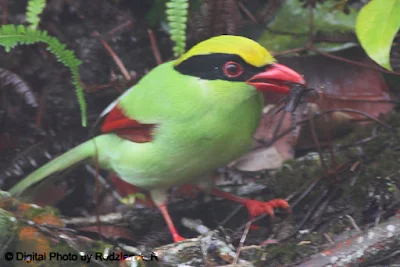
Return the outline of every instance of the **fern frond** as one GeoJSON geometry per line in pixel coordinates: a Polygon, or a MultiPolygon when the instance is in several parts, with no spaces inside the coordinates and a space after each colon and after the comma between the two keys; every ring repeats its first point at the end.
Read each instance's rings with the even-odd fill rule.
{"type": "Polygon", "coordinates": [[[166,11],[168,23],[170,27],[170,36],[171,40],[175,42],[175,46],[173,47],[174,55],[179,56],[185,52],[186,40],[186,24],[188,16],[188,9],[189,5],[188,0],[170,0],[166,5],[167,8],[166,11]]]}
{"type": "Polygon", "coordinates": [[[46,0],[29,0],[27,8],[26,19],[30,24],[30,28],[35,29],[37,28],[40,21],[40,15],[43,11],[46,5],[46,0]]]}
{"type": "Polygon", "coordinates": [[[49,46],[47,49],[55,55],[59,61],[69,68],[72,76],[72,82],[75,87],[78,100],[80,105],[82,124],[85,127],[87,123],[86,104],[84,97],[83,89],[80,83],[79,68],[81,62],[72,51],[66,49],[66,45],[62,44],[54,37],[49,36],[46,31],[41,31],[25,27],[22,25],[14,26],[16,25],[5,25],[0,27],[0,45],[5,47],[6,52],[8,52],[18,44],[31,44],[41,42],[45,43],[49,46]]]}

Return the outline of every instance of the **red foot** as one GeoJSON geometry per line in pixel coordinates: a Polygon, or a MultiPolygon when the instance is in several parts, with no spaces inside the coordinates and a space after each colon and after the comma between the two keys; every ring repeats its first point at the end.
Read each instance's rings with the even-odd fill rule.
{"type": "Polygon", "coordinates": [[[262,214],[266,213],[274,219],[274,213],[273,209],[277,208],[281,208],[285,209],[289,212],[291,212],[290,206],[286,200],[282,199],[274,199],[267,202],[263,202],[239,197],[218,189],[213,187],[212,194],[241,204],[247,208],[250,215],[251,219],[262,214]]]}
{"type": "Polygon", "coordinates": [[[258,216],[262,215],[265,213],[269,215],[270,217],[274,218],[274,209],[277,208],[282,208],[288,211],[288,212],[292,212],[291,211],[290,207],[287,201],[283,199],[274,199],[270,201],[266,202],[262,202],[257,200],[245,199],[244,199],[242,203],[248,210],[251,219],[258,216]]]}
{"type": "Polygon", "coordinates": [[[172,235],[173,239],[175,243],[178,242],[185,240],[187,240],[179,235],[179,234],[176,233],[172,235]]]}

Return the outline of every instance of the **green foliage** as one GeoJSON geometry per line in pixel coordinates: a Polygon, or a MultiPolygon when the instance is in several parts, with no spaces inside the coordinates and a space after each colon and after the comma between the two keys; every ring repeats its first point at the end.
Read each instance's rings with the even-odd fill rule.
{"type": "Polygon", "coordinates": [[[48,50],[54,54],[60,62],[70,69],[74,86],[76,87],[76,92],[81,110],[82,126],[86,126],[86,103],[84,98],[83,89],[80,83],[79,68],[81,61],[77,59],[73,52],[67,49],[65,45],[60,43],[56,38],[47,35],[47,32],[25,27],[21,25],[17,26],[13,25],[5,25],[0,27],[0,45],[5,47],[6,52],[8,52],[18,44],[31,44],[41,42],[48,44],[48,50]]]}
{"type": "Polygon", "coordinates": [[[392,70],[390,63],[390,51],[394,38],[400,27],[400,0],[373,0],[362,8],[357,18],[356,27],[356,34],[362,46],[368,55],[376,62],[383,67],[389,70],[392,70]]]}
{"type": "Polygon", "coordinates": [[[166,11],[168,23],[170,27],[170,34],[171,40],[175,42],[173,49],[175,56],[179,56],[185,52],[186,40],[186,24],[188,16],[188,9],[189,5],[188,0],[170,0],[166,5],[167,9],[166,11]]]}
{"type": "MultiPolygon", "coordinates": [[[[262,45],[272,51],[277,52],[295,48],[303,47],[307,42],[309,29],[310,15],[307,9],[303,6],[303,2],[296,0],[287,0],[277,13],[275,19],[267,27],[271,30],[266,30],[261,37],[259,41],[262,45]]],[[[314,32],[326,33],[326,34],[338,32],[341,33],[352,33],[354,29],[357,13],[353,8],[349,8],[349,13],[346,14],[339,10],[334,8],[337,4],[335,0],[328,0],[321,3],[317,3],[313,11],[313,18],[314,32]]],[[[319,43],[315,47],[329,51],[337,50],[350,45],[319,43]]]]}
{"type": "Polygon", "coordinates": [[[40,21],[40,15],[43,11],[46,5],[46,0],[29,0],[27,8],[26,19],[31,25],[29,26],[33,29],[37,29],[38,25],[40,21]]]}

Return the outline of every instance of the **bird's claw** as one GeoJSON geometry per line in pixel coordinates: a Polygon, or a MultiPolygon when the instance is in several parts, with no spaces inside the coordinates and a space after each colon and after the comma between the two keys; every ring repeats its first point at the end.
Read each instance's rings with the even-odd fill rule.
{"type": "Polygon", "coordinates": [[[251,219],[264,214],[266,213],[268,215],[273,219],[275,218],[274,211],[274,209],[278,208],[282,208],[288,211],[288,212],[292,212],[291,211],[290,207],[287,201],[283,199],[274,199],[267,202],[264,202],[256,200],[246,199],[243,203],[243,204],[248,210],[251,219]]]}

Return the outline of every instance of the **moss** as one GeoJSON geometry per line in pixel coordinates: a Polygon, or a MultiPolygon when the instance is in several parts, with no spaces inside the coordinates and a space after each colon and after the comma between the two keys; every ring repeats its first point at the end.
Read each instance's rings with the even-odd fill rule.
{"type": "MultiPolygon", "coordinates": [[[[320,176],[324,178],[296,207],[294,211],[298,220],[325,188],[339,187],[341,193],[336,196],[330,204],[332,214],[338,212],[350,214],[360,226],[362,221],[368,221],[370,217],[374,219],[374,208],[368,207],[372,201],[378,200],[383,207],[392,205],[391,209],[396,209],[393,205],[400,194],[400,138],[397,134],[400,130],[400,114],[392,114],[384,123],[391,125],[392,130],[374,123],[358,127],[350,134],[334,142],[333,147],[341,149],[335,149],[335,160],[337,165],[333,166],[330,156],[325,150],[326,162],[331,173],[343,166],[337,175],[328,175],[323,171],[318,157],[314,159],[300,159],[286,161],[284,165],[276,174],[276,189],[280,196],[287,196],[300,191],[320,176]],[[358,143],[362,140],[367,140],[370,136],[375,136],[373,140],[358,143]],[[358,166],[351,172],[350,166],[358,166]],[[364,213],[367,208],[368,212],[364,213]]],[[[258,253],[256,265],[261,266],[279,266],[291,263],[304,257],[319,252],[318,247],[327,242],[326,237],[321,233],[324,232],[333,237],[344,232],[351,226],[346,218],[336,220],[320,221],[324,229],[315,228],[322,231],[304,236],[300,235],[289,242],[274,246],[269,246],[263,251],[258,253]],[[303,241],[307,242],[302,245],[298,245],[303,241]]],[[[306,224],[305,229],[310,225],[306,224]]]]}
{"type": "Polygon", "coordinates": [[[305,254],[310,255],[316,253],[315,245],[307,242],[305,245],[299,243],[299,240],[294,240],[296,241],[285,244],[273,246],[273,245],[267,247],[264,251],[259,253],[258,257],[260,260],[254,264],[257,266],[266,266],[266,263],[268,263],[268,266],[280,266],[293,263],[294,262],[305,254]]]}
{"type": "MultiPolygon", "coordinates": [[[[345,151],[346,157],[351,160],[360,162],[362,170],[354,186],[350,186],[344,187],[344,193],[349,196],[356,206],[362,208],[370,190],[378,186],[380,190],[389,194],[399,188],[393,188],[400,186],[400,177],[399,173],[400,167],[400,150],[395,148],[400,148],[400,140],[395,133],[400,131],[400,117],[397,113],[387,118],[387,122],[393,127],[394,131],[382,127],[374,140],[361,145],[361,148],[354,147],[345,151]]],[[[366,128],[361,128],[346,138],[348,140],[342,142],[354,143],[356,141],[371,136],[371,125],[366,128]]]]}
{"type": "Polygon", "coordinates": [[[266,261],[269,262],[273,260],[277,263],[280,264],[288,264],[294,262],[295,259],[298,254],[297,255],[297,251],[298,247],[294,244],[290,243],[289,244],[283,245],[272,246],[268,248],[264,251],[268,254],[266,254],[266,261]]]}
{"type": "Polygon", "coordinates": [[[291,160],[285,162],[282,167],[275,175],[275,184],[276,190],[280,196],[287,196],[298,190],[298,189],[314,180],[317,176],[318,177],[322,175],[322,170],[317,160],[310,160],[306,159],[301,161],[291,160]]]}
{"type": "Polygon", "coordinates": [[[26,219],[34,221],[36,217],[47,215],[58,216],[60,215],[60,213],[57,208],[46,206],[48,207],[38,207],[30,205],[29,205],[27,209],[25,211],[24,209],[23,215],[26,219]]]}
{"type": "Polygon", "coordinates": [[[12,214],[2,209],[0,209],[0,245],[1,243],[0,250],[1,253],[1,249],[7,249],[7,247],[2,247],[8,245],[14,239],[16,231],[17,231],[18,227],[16,220],[12,214]]]}

